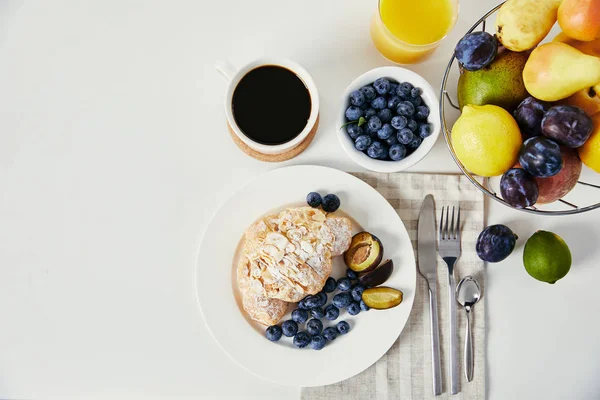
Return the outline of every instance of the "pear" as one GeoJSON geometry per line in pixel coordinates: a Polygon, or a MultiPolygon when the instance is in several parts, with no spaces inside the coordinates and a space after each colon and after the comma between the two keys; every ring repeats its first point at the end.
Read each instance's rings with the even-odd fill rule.
{"type": "Polygon", "coordinates": [[[523,81],[528,92],[537,99],[548,101],[556,101],[566,98],[583,89],[588,88],[600,83],[600,58],[584,54],[575,48],[564,43],[556,42],[551,42],[540,46],[533,50],[526,63],[523,72],[523,81]]]}
{"type": "Polygon", "coordinates": [[[518,106],[520,102],[528,96],[522,77],[522,72],[529,55],[527,52],[513,52],[501,47],[493,63],[489,66],[476,71],[461,70],[457,90],[458,103],[461,109],[466,105],[496,105],[502,107],[511,112],[518,106]]]}
{"type": "Polygon", "coordinates": [[[496,20],[496,35],[498,39],[504,46],[510,50],[519,52],[530,50],[540,43],[547,35],[556,21],[558,10],[561,0],[507,0],[502,6],[499,11],[496,20]]]}

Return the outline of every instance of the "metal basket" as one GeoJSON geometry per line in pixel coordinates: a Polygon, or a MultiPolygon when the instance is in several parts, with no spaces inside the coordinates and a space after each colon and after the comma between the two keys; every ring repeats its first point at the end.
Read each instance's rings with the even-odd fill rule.
{"type": "MultiPolygon", "coordinates": [[[[447,90],[450,74],[458,72],[458,64],[453,53],[445,71],[442,83],[440,97],[440,110],[442,130],[448,148],[453,158],[466,177],[481,191],[494,200],[508,207],[533,214],[548,215],[565,215],[576,214],[600,208],[600,174],[595,173],[584,166],[580,179],[575,187],[566,197],[550,204],[538,205],[525,208],[518,208],[511,205],[504,200],[496,193],[499,182],[499,177],[491,178],[477,178],[459,161],[451,142],[451,126],[455,120],[449,121],[449,113],[460,114],[460,108],[453,103],[447,90]],[[595,203],[586,205],[585,198],[595,199],[595,203]]],[[[470,28],[467,33],[474,31],[481,26],[482,31],[486,31],[486,19],[497,12],[503,2],[489,11],[470,28]]]]}

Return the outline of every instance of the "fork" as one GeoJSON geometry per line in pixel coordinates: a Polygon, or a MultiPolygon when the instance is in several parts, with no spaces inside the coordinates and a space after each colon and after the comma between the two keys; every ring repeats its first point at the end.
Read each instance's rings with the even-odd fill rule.
{"type": "Polygon", "coordinates": [[[457,333],[457,311],[455,294],[456,290],[456,281],[454,275],[454,266],[461,253],[461,247],[460,243],[461,239],[460,230],[460,206],[458,209],[455,226],[455,207],[452,207],[452,212],[450,224],[449,223],[450,207],[447,205],[445,216],[443,206],[440,221],[439,234],[438,253],[448,266],[448,281],[450,333],[450,372],[451,394],[457,394],[459,390],[458,340],[457,333]]]}

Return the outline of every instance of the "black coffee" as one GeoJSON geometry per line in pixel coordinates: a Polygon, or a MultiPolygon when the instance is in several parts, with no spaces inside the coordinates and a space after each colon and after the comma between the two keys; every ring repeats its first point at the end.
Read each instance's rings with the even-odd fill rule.
{"type": "Polygon", "coordinates": [[[311,99],[307,88],[302,80],[293,72],[283,67],[270,65],[256,68],[247,73],[239,82],[233,94],[232,105],[234,118],[238,126],[247,137],[256,142],[267,145],[276,145],[285,143],[293,139],[300,134],[307,124],[311,110],[311,99]]]}

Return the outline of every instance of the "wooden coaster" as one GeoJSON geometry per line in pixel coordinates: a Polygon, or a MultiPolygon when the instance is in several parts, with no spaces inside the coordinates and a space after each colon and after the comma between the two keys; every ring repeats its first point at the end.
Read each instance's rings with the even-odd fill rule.
{"type": "Polygon", "coordinates": [[[227,124],[228,130],[233,140],[242,151],[248,155],[260,161],[267,162],[282,162],[294,158],[305,150],[311,143],[317,131],[319,123],[319,114],[312,129],[303,141],[293,148],[282,153],[276,154],[267,154],[261,153],[251,148],[246,144],[237,136],[228,123],[227,124]]]}

